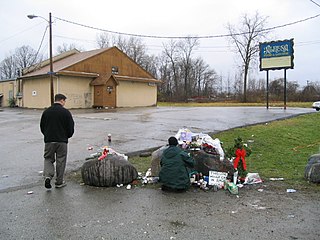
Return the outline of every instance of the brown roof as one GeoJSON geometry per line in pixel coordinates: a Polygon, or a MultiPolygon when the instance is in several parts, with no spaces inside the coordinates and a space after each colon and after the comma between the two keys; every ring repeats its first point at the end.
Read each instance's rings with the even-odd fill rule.
{"type": "Polygon", "coordinates": [[[117,81],[133,81],[138,82],[155,83],[160,83],[163,81],[159,80],[158,80],[154,78],[148,78],[136,77],[126,76],[116,75],[112,75],[115,79],[117,81]]]}
{"type": "MultiPolygon", "coordinates": [[[[64,58],[53,62],[53,72],[57,72],[61,71],[66,68],[71,66],[84,60],[101,53],[110,49],[111,48],[102,48],[104,49],[92,50],[93,51],[80,52],[64,58]]],[[[24,78],[41,75],[46,75],[50,70],[50,65],[47,65],[40,69],[29,73],[21,77],[24,78]]]]}
{"type": "Polygon", "coordinates": [[[109,80],[112,75],[110,73],[108,74],[99,74],[99,76],[93,80],[91,81],[90,85],[105,85],[108,80],[109,80]]]}

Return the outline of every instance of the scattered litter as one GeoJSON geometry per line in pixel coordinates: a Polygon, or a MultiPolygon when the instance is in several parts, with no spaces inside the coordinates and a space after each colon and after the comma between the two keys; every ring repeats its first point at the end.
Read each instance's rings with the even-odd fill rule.
{"type": "Polygon", "coordinates": [[[245,179],[244,185],[245,184],[251,184],[262,183],[262,181],[258,173],[248,173],[245,179]]]}
{"type": "Polygon", "coordinates": [[[294,189],[287,189],[287,193],[295,193],[297,191],[294,189]]]}
{"type": "Polygon", "coordinates": [[[270,181],[283,181],[285,179],[283,178],[269,178],[270,181]]]}
{"type": "Polygon", "coordinates": [[[132,189],[131,188],[131,185],[129,183],[126,188],[128,190],[132,189]]]}
{"type": "Polygon", "coordinates": [[[265,190],[263,189],[258,189],[258,192],[263,192],[265,190]]]}
{"type": "Polygon", "coordinates": [[[149,168],[146,173],[145,176],[146,177],[150,177],[152,175],[151,168],[149,168]]]}
{"type": "Polygon", "coordinates": [[[237,185],[236,185],[232,182],[225,181],[225,185],[224,188],[227,189],[228,189],[228,191],[232,194],[237,195],[238,193],[238,189],[237,185]]]}
{"type": "Polygon", "coordinates": [[[117,184],[116,186],[119,188],[123,186],[123,184],[117,184]]]}
{"type": "Polygon", "coordinates": [[[8,178],[10,176],[8,175],[2,175],[2,178],[8,178]]]}
{"type": "Polygon", "coordinates": [[[82,182],[81,184],[80,182],[80,186],[84,186],[86,184],[82,182]]]}
{"type": "Polygon", "coordinates": [[[33,194],[33,191],[28,191],[27,194],[29,195],[33,194]]]}
{"type": "Polygon", "coordinates": [[[288,218],[294,218],[296,216],[292,214],[291,214],[286,217],[288,218]]]}

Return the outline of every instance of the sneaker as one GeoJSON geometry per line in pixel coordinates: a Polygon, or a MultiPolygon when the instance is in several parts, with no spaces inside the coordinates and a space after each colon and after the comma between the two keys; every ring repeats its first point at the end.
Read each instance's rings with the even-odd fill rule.
{"type": "Polygon", "coordinates": [[[55,184],[56,189],[57,188],[61,188],[66,186],[68,184],[64,181],[60,184],[55,184]]]}
{"type": "Polygon", "coordinates": [[[45,180],[45,188],[50,189],[52,188],[51,183],[51,179],[47,177],[45,180]]]}

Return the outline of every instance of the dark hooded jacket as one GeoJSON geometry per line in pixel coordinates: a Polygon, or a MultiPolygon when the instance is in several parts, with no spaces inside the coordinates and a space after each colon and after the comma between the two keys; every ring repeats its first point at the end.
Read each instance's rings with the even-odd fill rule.
{"type": "Polygon", "coordinates": [[[189,154],[185,152],[180,148],[176,146],[169,146],[163,153],[160,163],[161,167],[159,174],[159,180],[164,186],[169,187],[173,189],[187,189],[190,185],[189,168],[193,168],[194,164],[195,164],[193,158],[189,156],[189,154]]]}

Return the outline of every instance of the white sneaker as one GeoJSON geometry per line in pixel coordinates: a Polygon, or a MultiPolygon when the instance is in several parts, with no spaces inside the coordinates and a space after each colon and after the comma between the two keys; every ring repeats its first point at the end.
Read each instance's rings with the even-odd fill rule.
{"type": "Polygon", "coordinates": [[[61,188],[66,186],[68,184],[64,181],[60,184],[56,184],[55,187],[56,188],[61,188]]]}

